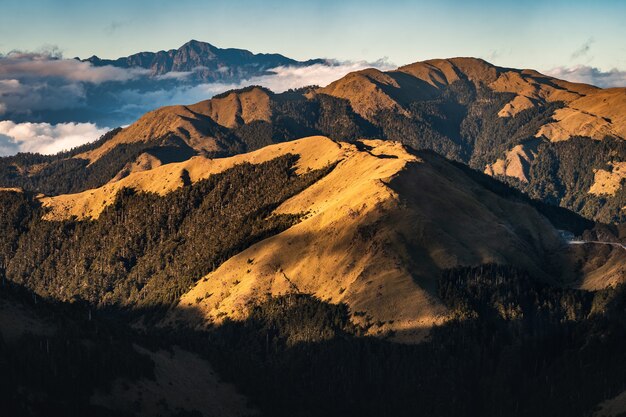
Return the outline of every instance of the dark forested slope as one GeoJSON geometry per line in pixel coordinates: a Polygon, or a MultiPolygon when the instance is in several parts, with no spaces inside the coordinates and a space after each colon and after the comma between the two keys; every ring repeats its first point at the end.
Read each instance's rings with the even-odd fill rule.
{"type": "Polygon", "coordinates": [[[95,221],[48,221],[41,219],[45,211],[30,193],[0,192],[1,223],[3,239],[0,255],[0,273],[3,278],[30,289],[40,296],[63,301],[82,300],[98,306],[125,305],[148,307],[170,306],[198,278],[209,272],[227,258],[253,243],[286,228],[298,220],[298,216],[269,216],[277,205],[324,175],[326,170],[314,171],[299,176],[293,173],[294,156],[286,156],[258,165],[244,164],[173,192],[164,197],[125,189],[118,194],[114,203],[95,221]]]}

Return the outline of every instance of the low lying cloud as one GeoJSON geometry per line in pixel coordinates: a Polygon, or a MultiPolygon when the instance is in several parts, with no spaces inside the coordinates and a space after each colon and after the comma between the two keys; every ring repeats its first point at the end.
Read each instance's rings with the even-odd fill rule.
{"type": "Polygon", "coordinates": [[[363,61],[357,62],[353,62],[333,63],[332,65],[316,64],[304,67],[280,67],[270,70],[273,74],[252,79],[246,84],[257,84],[265,86],[275,92],[282,92],[293,88],[297,88],[309,85],[314,85],[325,86],[353,71],[357,71],[369,68],[376,68],[382,70],[387,70],[395,68],[394,64],[389,63],[386,59],[382,59],[373,63],[363,61]]]}
{"type": "Polygon", "coordinates": [[[45,154],[54,154],[95,140],[107,132],[110,128],[101,128],[92,123],[62,123],[54,125],[47,123],[15,123],[11,121],[0,121],[0,156],[6,156],[21,152],[33,152],[45,154]]]}
{"type": "Polygon", "coordinates": [[[383,59],[372,63],[363,61],[359,62],[334,62],[329,65],[317,64],[303,67],[291,66],[274,68],[269,70],[270,74],[244,80],[238,83],[204,83],[196,85],[177,86],[173,88],[151,91],[125,90],[120,92],[118,96],[124,104],[122,111],[138,111],[142,113],[161,106],[179,104],[189,104],[208,99],[215,95],[229,90],[241,88],[251,85],[261,85],[277,93],[306,86],[314,85],[325,86],[351,72],[369,68],[376,68],[382,70],[388,70],[396,67],[387,60],[383,59]]]}
{"type": "Polygon", "coordinates": [[[89,85],[99,85],[106,82],[122,83],[139,78],[146,75],[148,71],[144,69],[127,69],[110,66],[94,67],[91,63],[70,59],[63,59],[58,49],[52,48],[43,52],[24,52],[14,51],[4,55],[0,55],[0,110],[0,114],[10,112],[14,115],[28,115],[39,110],[55,110],[81,107],[85,105],[86,89],[89,85]]]}
{"type": "MultiPolygon", "coordinates": [[[[194,68],[190,71],[172,71],[154,76],[155,80],[176,80],[181,81],[190,79],[193,76],[204,71],[208,71],[208,68],[203,66],[199,66],[194,68]]],[[[221,67],[217,69],[217,72],[224,72],[223,70],[224,68],[228,71],[227,67],[221,67]]]]}
{"type": "Polygon", "coordinates": [[[77,82],[86,82],[96,84],[109,81],[127,81],[149,74],[149,70],[141,68],[121,68],[110,66],[94,67],[90,62],[83,62],[73,59],[64,59],[57,56],[53,56],[46,52],[42,53],[27,53],[14,51],[0,57],[0,79],[13,78],[23,79],[44,78],[54,78],[77,82]]]}
{"type": "Polygon", "coordinates": [[[55,110],[67,108],[72,108],[84,105],[85,93],[83,85],[79,83],[62,83],[44,79],[29,81],[23,81],[16,79],[10,78],[8,79],[0,79],[0,109],[5,110],[0,113],[1,114],[9,110],[15,113],[22,114],[28,114],[37,110],[55,110]]]}
{"type": "Polygon", "coordinates": [[[595,67],[580,65],[573,67],[556,67],[546,72],[547,75],[573,82],[585,83],[597,86],[602,88],[621,87],[626,87],[626,70],[613,69],[609,71],[602,71],[595,67]]]}

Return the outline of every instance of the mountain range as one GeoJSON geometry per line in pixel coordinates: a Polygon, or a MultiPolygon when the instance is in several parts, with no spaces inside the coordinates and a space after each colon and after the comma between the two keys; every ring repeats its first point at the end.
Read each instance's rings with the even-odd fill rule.
{"type": "MultiPolygon", "coordinates": [[[[160,163],[154,155],[161,148],[176,148],[176,152],[165,152],[163,162],[196,154],[208,156],[226,156],[256,149],[266,145],[312,135],[324,135],[337,140],[354,140],[358,138],[380,138],[397,141],[417,149],[429,149],[507,182],[536,199],[568,208],[590,219],[610,223],[621,222],[625,219],[626,193],[622,183],[626,158],[625,126],[626,90],[622,88],[605,89],[553,79],[533,71],[500,68],[478,59],[457,58],[422,62],[386,72],[371,69],[352,73],[323,88],[308,88],[276,94],[262,87],[250,87],[221,94],[196,104],[166,107],[150,112],[112,137],[73,152],[70,159],[52,157],[41,166],[44,179],[56,178],[53,187],[40,187],[39,191],[49,194],[73,192],[102,185],[114,177],[119,178],[127,172],[160,163]],[[61,165],[67,170],[69,165],[88,168],[78,181],[91,181],[89,187],[58,177],[66,174],[52,167],[61,165]],[[105,175],[98,168],[100,158],[108,171],[105,175]],[[109,164],[107,155],[116,161],[109,164]],[[89,178],[104,175],[96,181],[89,178]],[[111,156],[120,152],[125,156],[111,156]]],[[[29,168],[5,158],[4,186],[20,186],[38,180],[38,175],[20,175],[29,168]]]]}
{"type": "Polygon", "coordinates": [[[285,66],[299,67],[317,64],[329,64],[328,60],[318,59],[313,59],[305,61],[298,61],[279,54],[255,54],[247,50],[230,48],[222,49],[205,42],[191,40],[179,48],[166,51],[150,52],[143,52],[115,59],[101,59],[95,56],[80,61],[88,62],[97,67],[108,66],[123,68],[140,68],[148,70],[151,76],[188,78],[192,81],[215,82],[238,82],[257,76],[268,75],[270,69],[285,66]]]}
{"type": "Polygon", "coordinates": [[[207,43],[193,40],[176,49],[154,52],[143,52],[114,59],[102,59],[98,57],[66,59],[52,55],[16,52],[0,57],[1,81],[6,81],[0,91],[0,107],[3,119],[19,123],[92,123],[99,127],[126,125],[133,122],[145,112],[164,105],[203,98],[255,80],[263,80],[278,85],[276,70],[293,71],[305,68],[325,68],[331,71],[341,69],[341,64],[332,60],[316,59],[300,61],[277,54],[253,53],[244,49],[219,48],[207,43]]]}
{"type": "MultiPolygon", "coordinates": [[[[8,412],[17,415],[320,415],[553,416],[619,415],[626,390],[625,318],[626,292],[626,174],[626,88],[606,89],[554,79],[534,71],[498,67],[474,57],[422,61],[387,72],[371,69],[353,72],[324,87],[313,86],[276,94],[260,85],[229,91],[196,104],[161,107],[87,145],[56,155],[21,154],[0,159],[0,274],[0,368],[0,397],[8,412]]],[[[142,54],[111,62],[90,58],[94,65],[140,66],[155,75],[200,70],[198,77],[214,77],[222,66],[248,65],[254,58],[273,65],[286,58],[219,49],[192,41],[177,51],[142,54]]]]}

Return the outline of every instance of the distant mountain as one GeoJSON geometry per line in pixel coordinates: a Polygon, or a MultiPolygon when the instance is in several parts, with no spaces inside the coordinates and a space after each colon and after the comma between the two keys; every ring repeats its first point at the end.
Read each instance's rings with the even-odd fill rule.
{"type": "Polygon", "coordinates": [[[102,66],[109,65],[122,68],[141,68],[149,70],[153,76],[164,76],[171,73],[188,73],[187,78],[191,80],[201,80],[207,82],[237,82],[255,76],[268,75],[268,70],[281,66],[307,66],[315,64],[327,64],[327,60],[319,59],[313,59],[305,61],[298,61],[279,54],[255,54],[247,50],[230,48],[223,49],[204,42],[191,40],[177,49],[155,52],[142,52],[125,57],[114,59],[102,59],[96,56],[81,60],[85,62],[89,62],[95,66],[102,66]]]}
{"type": "MultiPolygon", "coordinates": [[[[111,127],[128,125],[147,112],[166,105],[198,101],[222,92],[232,86],[243,86],[261,78],[260,82],[275,83],[280,79],[280,75],[271,70],[278,67],[299,68],[318,64],[324,66],[333,67],[338,64],[333,60],[315,59],[300,61],[278,54],[253,53],[244,49],[219,48],[205,42],[191,41],[177,49],[155,52],[143,52],[115,59],[102,59],[96,56],[85,59],[78,58],[61,60],[32,54],[18,60],[37,60],[36,64],[14,74],[7,79],[17,81],[17,90],[1,99],[2,118],[17,123],[92,123],[99,127],[111,127]],[[47,69],[34,71],[35,66],[47,69]],[[75,71],[82,76],[74,77],[75,71]]],[[[22,148],[9,140],[5,149],[0,150],[2,155],[22,148]]],[[[4,57],[0,65],[10,65],[10,61],[19,59],[4,57]]],[[[0,148],[4,148],[5,137],[0,137],[0,148]]]]}

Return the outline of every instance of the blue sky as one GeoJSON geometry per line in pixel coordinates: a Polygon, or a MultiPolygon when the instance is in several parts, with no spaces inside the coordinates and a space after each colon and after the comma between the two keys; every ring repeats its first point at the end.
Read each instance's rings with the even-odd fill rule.
{"type": "Polygon", "coordinates": [[[299,59],[318,57],[373,61],[385,56],[396,65],[435,57],[478,56],[502,66],[547,69],[562,66],[589,65],[605,70],[626,68],[626,1],[491,1],[408,1],[404,0],[292,1],[268,0],[264,1],[122,0],[92,1],[86,0],[2,0],[0,7],[0,53],[16,49],[33,51],[47,45],[57,45],[66,57],[98,55],[102,57],[118,57],[140,51],[176,48],[190,39],[207,41],[221,47],[239,47],[258,52],[277,52],[299,59]]]}

